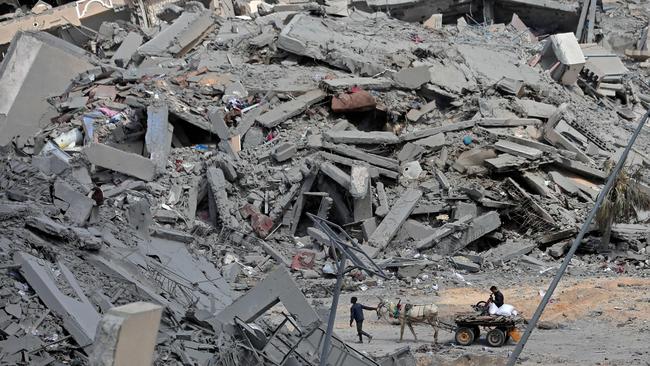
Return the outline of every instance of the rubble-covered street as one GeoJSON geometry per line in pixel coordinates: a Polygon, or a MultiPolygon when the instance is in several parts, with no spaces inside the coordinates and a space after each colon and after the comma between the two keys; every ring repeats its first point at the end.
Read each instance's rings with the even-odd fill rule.
{"type": "MultiPolygon", "coordinates": [[[[507,338],[502,347],[491,347],[484,338],[463,347],[447,324],[490,296],[490,286],[497,286],[524,319],[530,319],[650,103],[649,3],[636,1],[490,0],[331,0],[93,1],[0,0],[0,365],[319,365],[342,251],[315,217],[328,220],[346,231],[337,237],[357,253],[344,275],[328,363],[333,366],[504,365],[516,342],[507,338]],[[357,330],[348,324],[352,296],[371,308],[384,301],[436,306],[441,326],[437,345],[430,325],[416,325],[417,343],[407,329],[404,342],[398,343],[400,327],[366,310],[364,329],[374,336],[371,343],[356,344],[357,330]],[[376,268],[385,278],[352,266],[376,268]]],[[[646,365],[650,357],[645,336],[650,329],[650,126],[642,130],[626,161],[519,360],[520,365],[646,365]]]]}

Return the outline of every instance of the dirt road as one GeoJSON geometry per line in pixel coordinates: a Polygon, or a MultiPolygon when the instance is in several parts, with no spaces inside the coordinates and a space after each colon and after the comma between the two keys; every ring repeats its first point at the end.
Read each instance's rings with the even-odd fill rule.
{"type": "MultiPolygon", "coordinates": [[[[578,278],[568,277],[560,284],[541,320],[552,326],[560,326],[560,329],[535,330],[522,355],[521,365],[650,365],[650,351],[647,346],[647,339],[650,332],[650,278],[608,276],[604,277],[578,278]]],[[[406,328],[403,343],[398,343],[400,327],[377,319],[376,314],[370,310],[366,315],[365,329],[374,336],[373,342],[354,345],[360,350],[372,355],[382,355],[408,345],[416,352],[421,365],[477,365],[502,364],[514,347],[513,342],[500,348],[489,348],[483,339],[468,348],[455,345],[453,332],[440,331],[438,347],[432,347],[433,331],[429,326],[416,326],[419,342],[414,342],[411,333],[406,328]],[[455,363],[447,363],[465,354],[470,354],[469,359],[463,359],[455,363]]],[[[482,281],[471,286],[443,288],[438,296],[426,295],[414,289],[393,289],[388,286],[354,294],[366,305],[375,306],[379,302],[377,296],[389,297],[394,294],[413,303],[435,302],[439,306],[441,319],[452,323],[453,313],[471,311],[470,305],[488,297],[488,282],[482,281]]],[[[515,305],[526,317],[530,317],[541,298],[539,291],[546,288],[549,279],[527,278],[524,283],[503,288],[507,303],[515,305]]],[[[347,293],[342,296],[338,311],[335,332],[347,340],[356,341],[355,329],[349,327],[349,301],[352,294],[347,293]]]]}

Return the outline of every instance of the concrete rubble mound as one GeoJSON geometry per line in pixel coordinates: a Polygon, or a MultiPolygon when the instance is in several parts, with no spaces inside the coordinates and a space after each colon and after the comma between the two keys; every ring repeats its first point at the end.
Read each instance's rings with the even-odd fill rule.
{"type": "MultiPolygon", "coordinates": [[[[596,199],[638,120],[650,105],[648,29],[638,7],[613,7],[611,2],[550,0],[458,1],[391,0],[333,1],[280,0],[270,3],[249,0],[109,2],[0,2],[0,41],[3,59],[0,68],[0,358],[4,365],[246,365],[317,365],[327,325],[323,302],[331,298],[335,269],[327,235],[315,227],[308,212],[342,226],[358,246],[392,276],[384,282],[352,270],[345,277],[344,292],[381,290],[385,284],[430,290],[432,272],[441,279],[435,286],[490,269],[546,273],[561,260],[596,199]]],[[[584,269],[606,266],[641,271],[650,268],[650,212],[640,204],[625,217],[611,218],[608,228],[594,226],[577,252],[584,269]]],[[[388,355],[361,353],[335,332],[328,361],[331,365],[415,365],[414,354],[428,351],[402,349],[388,355]]],[[[631,153],[626,170],[635,189],[650,198],[650,140],[645,133],[631,153]]]]}

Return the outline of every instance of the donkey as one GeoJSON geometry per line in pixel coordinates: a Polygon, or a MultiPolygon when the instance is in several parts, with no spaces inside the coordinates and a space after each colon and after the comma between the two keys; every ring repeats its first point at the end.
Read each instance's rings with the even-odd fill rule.
{"type": "Polygon", "coordinates": [[[399,312],[398,306],[392,302],[387,302],[381,298],[377,308],[377,313],[378,319],[382,318],[390,322],[393,318],[399,320],[401,328],[400,331],[400,343],[403,339],[404,329],[406,324],[408,326],[416,341],[417,341],[417,336],[412,325],[415,323],[426,323],[432,326],[434,330],[434,344],[437,344],[438,340],[438,308],[435,304],[419,305],[405,304],[399,312]]]}

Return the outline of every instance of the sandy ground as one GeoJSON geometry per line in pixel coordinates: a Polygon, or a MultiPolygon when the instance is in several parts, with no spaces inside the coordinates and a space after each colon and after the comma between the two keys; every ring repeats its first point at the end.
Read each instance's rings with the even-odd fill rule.
{"type": "MultiPolygon", "coordinates": [[[[626,277],[584,278],[574,278],[568,277],[560,285],[541,319],[548,323],[562,325],[561,329],[541,330],[536,328],[521,356],[521,365],[650,365],[650,349],[646,343],[650,330],[650,279],[626,277]]],[[[384,355],[405,346],[417,351],[420,365],[481,365],[500,364],[515,347],[512,342],[500,348],[488,347],[483,338],[470,347],[455,346],[453,333],[441,329],[439,335],[439,346],[433,347],[433,330],[427,326],[415,326],[419,341],[415,343],[409,329],[405,330],[403,343],[398,343],[400,327],[377,319],[375,312],[367,311],[364,328],[375,337],[370,344],[354,344],[361,351],[373,355],[384,355]],[[446,363],[465,354],[474,361],[464,360],[454,363],[446,363]]],[[[458,287],[442,290],[436,297],[410,293],[409,289],[401,289],[400,298],[408,298],[411,303],[437,303],[442,321],[452,322],[454,313],[471,311],[470,305],[487,298],[488,293],[480,287],[458,287]]],[[[548,285],[548,280],[530,279],[524,284],[503,289],[507,303],[513,304],[527,317],[531,316],[540,299],[539,291],[548,285]]],[[[342,294],[334,332],[350,342],[356,341],[356,330],[349,327],[350,296],[358,296],[361,302],[369,306],[375,306],[378,302],[377,294],[386,296],[392,290],[385,289],[354,294],[348,293],[342,294]]]]}

